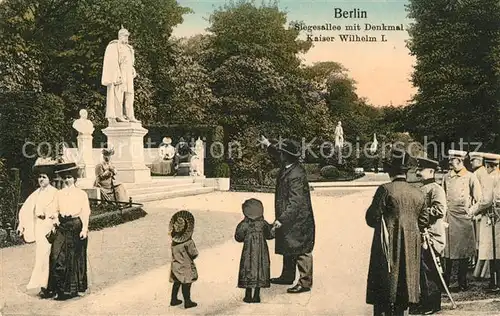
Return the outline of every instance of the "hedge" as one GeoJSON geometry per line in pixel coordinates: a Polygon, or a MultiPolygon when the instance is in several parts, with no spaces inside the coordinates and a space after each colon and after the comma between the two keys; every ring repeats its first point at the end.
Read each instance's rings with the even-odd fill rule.
{"type": "MultiPolygon", "coordinates": [[[[134,206],[118,210],[110,211],[94,215],[92,215],[89,221],[89,231],[96,231],[101,230],[108,227],[112,227],[144,217],[147,215],[147,212],[143,210],[141,206],[134,206]]],[[[17,236],[16,231],[12,229],[11,233],[10,240],[7,240],[7,233],[5,229],[0,229],[0,248],[4,248],[17,245],[26,244],[21,237],[17,236]]]]}

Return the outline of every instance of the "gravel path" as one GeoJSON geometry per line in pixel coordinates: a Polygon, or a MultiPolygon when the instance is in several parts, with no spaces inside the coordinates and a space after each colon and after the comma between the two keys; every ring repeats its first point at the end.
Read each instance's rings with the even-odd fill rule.
{"type": "MultiPolygon", "coordinates": [[[[90,294],[97,292],[120,281],[138,276],[146,271],[157,268],[170,262],[170,242],[167,233],[168,225],[170,218],[176,210],[167,208],[163,206],[155,207],[150,205],[146,210],[149,214],[144,218],[100,231],[90,232],[88,251],[90,294]]],[[[20,312],[41,315],[50,307],[57,307],[57,302],[40,300],[33,296],[34,293],[27,293],[24,287],[29,279],[34,261],[34,244],[0,249],[1,273],[1,280],[0,295],[5,301],[4,314],[20,312]]],[[[191,209],[197,221],[197,227],[194,236],[200,251],[232,239],[235,226],[240,218],[239,214],[231,214],[220,212],[208,212],[191,209]]]]}

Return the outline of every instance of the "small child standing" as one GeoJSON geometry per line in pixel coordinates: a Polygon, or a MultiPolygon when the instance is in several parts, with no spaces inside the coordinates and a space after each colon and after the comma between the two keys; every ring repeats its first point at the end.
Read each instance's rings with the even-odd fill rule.
{"type": "Polygon", "coordinates": [[[198,256],[198,252],[192,237],[195,222],[194,217],[190,212],[183,210],[174,214],[171,219],[169,226],[169,233],[172,239],[172,243],[171,247],[172,257],[170,280],[173,284],[170,305],[175,306],[182,304],[182,301],[178,299],[178,293],[181,286],[184,300],[184,308],[190,308],[198,306],[191,299],[191,284],[198,279],[198,275],[194,260],[198,256]]]}
{"type": "Polygon", "coordinates": [[[242,205],[242,210],[245,217],[237,226],[234,239],[238,242],[243,242],[243,248],[240,261],[238,284],[238,288],[245,288],[245,296],[243,301],[247,303],[260,303],[260,288],[270,288],[270,259],[268,247],[266,240],[274,238],[274,231],[271,224],[265,221],[263,214],[264,211],[262,201],[255,199],[248,199],[242,205]],[[254,289],[254,293],[252,297],[252,289],[254,289]]]}

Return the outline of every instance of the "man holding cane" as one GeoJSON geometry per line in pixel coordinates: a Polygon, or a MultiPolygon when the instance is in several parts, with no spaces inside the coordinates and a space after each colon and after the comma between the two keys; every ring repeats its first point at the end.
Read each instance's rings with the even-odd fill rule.
{"type": "Polygon", "coordinates": [[[410,308],[410,314],[420,314],[429,315],[441,310],[441,290],[442,286],[437,265],[440,264],[440,258],[444,250],[446,239],[444,222],[443,219],[446,213],[446,195],[443,188],[435,182],[435,170],[438,168],[439,162],[425,158],[417,157],[417,170],[416,174],[420,179],[423,185],[421,189],[425,196],[425,207],[424,212],[427,223],[424,238],[428,238],[431,245],[427,245],[424,239],[424,247],[421,254],[420,285],[421,291],[420,304],[414,308],[410,308]],[[433,257],[431,251],[433,251],[435,256],[433,257]]]}
{"type": "Polygon", "coordinates": [[[313,260],[312,255],[315,239],[315,224],[310,194],[310,190],[306,172],[299,160],[301,156],[300,146],[297,142],[286,139],[273,145],[267,138],[261,136],[260,143],[267,147],[268,152],[279,159],[281,167],[277,177],[275,196],[275,215],[276,219],[274,223],[275,233],[275,253],[283,256],[283,265],[281,277],[271,279],[271,283],[292,285],[295,279],[297,266],[300,273],[300,277],[296,285],[288,289],[287,293],[300,293],[310,291],[312,286],[313,260]]]}

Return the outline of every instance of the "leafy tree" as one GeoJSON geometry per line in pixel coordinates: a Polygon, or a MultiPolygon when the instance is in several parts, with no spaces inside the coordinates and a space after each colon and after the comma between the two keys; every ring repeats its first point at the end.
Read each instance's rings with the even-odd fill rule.
{"type": "MultiPolygon", "coordinates": [[[[156,107],[168,103],[170,95],[169,69],[173,62],[171,44],[168,40],[174,26],[182,22],[182,16],[191,11],[172,0],[159,1],[147,0],[139,1],[125,0],[87,1],[74,3],[64,0],[38,0],[34,1],[20,0],[8,0],[1,3],[0,19],[6,23],[0,24],[1,43],[5,54],[19,66],[14,53],[19,49],[16,43],[30,43],[30,48],[26,54],[35,60],[29,66],[33,64],[38,66],[24,69],[38,68],[37,75],[28,73],[26,78],[40,78],[43,91],[60,96],[66,103],[65,115],[69,118],[77,117],[79,108],[88,108],[98,125],[104,122],[105,87],[101,85],[102,62],[106,45],[112,40],[117,38],[117,32],[123,24],[131,33],[130,40],[136,51],[136,66],[139,76],[135,81],[136,90],[135,101],[137,116],[147,124],[155,118],[156,107]]],[[[1,67],[9,69],[17,69],[10,67],[1,67]]]]}
{"type": "Polygon", "coordinates": [[[312,43],[298,39],[299,31],[285,26],[287,22],[287,14],[279,9],[276,3],[268,2],[256,7],[255,1],[239,0],[241,1],[230,1],[213,12],[209,19],[210,44],[207,51],[208,63],[211,69],[217,68],[232,56],[250,56],[256,58],[268,58],[278,71],[288,70],[295,71],[302,63],[296,54],[308,52],[312,43]]]}
{"type": "Polygon", "coordinates": [[[212,91],[211,86],[213,83],[213,79],[209,71],[202,65],[198,61],[191,48],[189,40],[174,40],[174,66],[167,69],[167,74],[172,85],[171,95],[169,97],[169,102],[166,106],[159,108],[159,121],[163,121],[180,124],[206,124],[215,121],[210,115],[212,114],[211,108],[218,102],[212,91]]]}
{"type": "Polygon", "coordinates": [[[20,176],[24,184],[29,186],[31,175],[31,168],[38,156],[45,156],[56,157],[61,146],[64,141],[63,137],[71,127],[64,118],[64,103],[61,98],[51,94],[43,93],[31,93],[24,92],[18,93],[3,94],[0,101],[4,106],[0,120],[0,131],[1,129],[0,139],[2,158],[6,159],[6,166],[9,168],[15,167],[20,169],[20,176]]]}
{"type": "Polygon", "coordinates": [[[448,143],[457,141],[461,138],[484,142],[491,147],[499,134],[498,122],[500,118],[499,99],[500,86],[498,68],[498,53],[500,34],[500,7],[497,1],[488,0],[484,1],[473,0],[464,2],[448,1],[444,3],[427,0],[421,1],[411,0],[408,6],[409,17],[414,19],[415,23],[409,29],[410,38],[408,47],[417,60],[412,80],[418,91],[414,98],[407,121],[408,129],[420,138],[427,135],[433,140],[448,143]]]}

